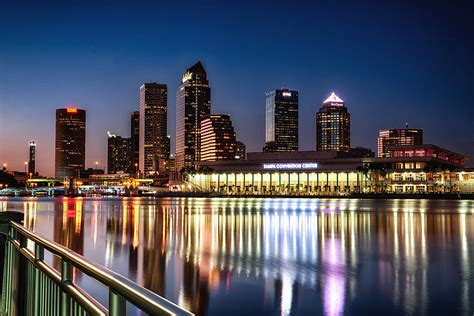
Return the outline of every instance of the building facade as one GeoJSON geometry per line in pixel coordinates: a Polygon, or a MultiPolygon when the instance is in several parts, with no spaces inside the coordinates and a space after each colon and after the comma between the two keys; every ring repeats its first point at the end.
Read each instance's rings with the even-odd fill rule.
{"type": "Polygon", "coordinates": [[[211,91],[207,77],[207,74],[201,62],[199,62],[187,69],[182,78],[180,87],[178,87],[176,99],[176,169],[178,172],[185,167],[193,166],[195,162],[201,160],[200,150],[201,122],[202,118],[210,114],[211,110],[211,91]]]}
{"type": "Polygon", "coordinates": [[[131,118],[130,125],[131,129],[130,133],[131,151],[131,158],[129,172],[133,172],[133,173],[137,172],[139,164],[140,140],[140,111],[135,111],[130,113],[130,120],[131,118]]]}
{"type": "Polygon", "coordinates": [[[236,135],[229,115],[212,114],[204,117],[201,122],[201,161],[208,161],[231,160],[235,159],[237,148],[236,135]]]}
{"type": "Polygon", "coordinates": [[[125,173],[129,171],[133,154],[132,149],[132,145],[131,138],[123,138],[113,133],[107,132],[108,139],[107,154],[107,173],[110,174],[121,172],[125,173]]]}
{"type": "Polygon", "coordinates": [[[28,174],[33,176],[34,174],[35,176],[36,168],[36,163],[35,165],[36,157],[36,142],[34,141],[30,141],[29,144],[29,153],[28,170],[28,174]]]}
{"type": "Polygon", "coordinates": [[[169,148],[167,145],[167,85],[155,83],[145,83],[140,87],[140,91],[139,144],[139,170],[145,174],[156,172],[157,161],[161,158],[169,159],[169,148]]]}
{"type": "MultiPolygon", "coordinates": [[[[438,147],[436,157],[427,149],[424,156],[419,155],[384,158],[349,157],[346,153],[340,152],[253,153],[247,153],[247,160],[222,161],[208,162],[203,161],[199,163],[200,167],[206,166],[211,169],[212,173],[200,173],[189,175],[190,182],[194,184],[194,188],[200,188],[204,191],[215,192],[226,195],[345,195],[363,193],[395,193],[399,194],[422,193],[455,193],[470,194],[474,193],[474,170],[465,167],[464,162],[468,157],[451,152],[448,159],[444,154],[445,150],[438,147]]],[[[390,150],[397,151],[406,151],[411,149],[397,147],[390,150]]]]}
{"type": "Polygon", "coordinates": [[[390,152],[387,147],[394,146],[400,146],[423,145],[423,129],[409,129],[408,126],[404,129],[388,129],[379,131],[378,141],[377,156],[380,157],[390,157],[390,152]]]}
{"type": "Polygon", "coordinates": [[[247,159],[246,158],[246,146],[243,142],[239,141],[237,141],[236,144],[236,159],[243,160],[247,159]]]}
{"type": "Polygon", "coordinates": [[[86,138],[86,111],[81,109],[73,108],[56,109],[55,151],[55,177],[61,179],[67,177],[78,177],[81,170],[83,170],[85,166],[85,156],[86,150],[85,146],[86,138]]]}
{"type": "Polygon", "coordinates": [[[285,89],[276,89],[276,90],[266,93],[266,117],[265,146],[263,150],[266,152],[283,152],[298,151],[298,91],[285,89]]]}
{"type": "Polygon", "coordinates": [[[348,152],[350,149],[350,115],[344,101],[341,99],[333,92],[323,103],[319,111],[316,115],[316,151],[337,151],[348,152]]]}

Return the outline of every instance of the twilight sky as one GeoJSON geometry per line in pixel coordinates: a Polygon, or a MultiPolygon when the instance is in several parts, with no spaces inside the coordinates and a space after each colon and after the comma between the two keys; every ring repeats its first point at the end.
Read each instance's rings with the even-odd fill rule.
{"type": "Polygon", "coordinates": [[[174,150],[175,124],[175,92],[184,71],[198,60],[202,61],[207,71],[212,91],[212,112],[231,114],[238,138],[247,144],[247,151],[260,151],[264,143],[265,92],[281,87],[300,90],[300,150],[315,150],[315,114],[321,103],[333,90],[345,101],[351,114],[351,146],[367,146],[375,150],[378,129],[403,127],[407,121],[410,126],[424,129],[425,143],[432,143],[473,157],[469,164],[474,164],[474,11],[470,2],[440,1],[400,3],[395,2],[323,1],[231,1],[178,1],[38,1],[30,3],[23,1],[3,1],[0,5],[0,163],[7,162],[10,168],[23,170],[29,140],[37,140],[37,170],[46,175],[54,175],[54,109],[73,104],[87,110],[87,135],[86,164],[92,168],[96,160],[105,168],[107,131],[116,132],[125,137],[129,136],[129,112],[138,109],[139,86],[144,82],[166,83],[168,87],[168,129],[174,150]]]}

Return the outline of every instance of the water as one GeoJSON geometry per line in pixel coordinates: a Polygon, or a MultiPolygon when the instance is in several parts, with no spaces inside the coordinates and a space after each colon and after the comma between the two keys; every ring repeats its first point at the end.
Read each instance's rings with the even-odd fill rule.
{"type": "MultiPolygon", "coordinates": [[[[341,314],[382,315],[424,314],[429,315],[474,315],[474,201],[410,200],[292,199],[184,198],[142,199],[28,199],[0,199],[0,210],[13,210],[25,212],[25,225],[44,236],[62,244],[96,262],[112,269],[200,315],[337,315],[341,314]]],[[[75,281],[106,305],[107,301],[106,289],[77,272],[75,281]]],[[[57,267],[60,261],[50,256],[47,260],[57,267]]]]}

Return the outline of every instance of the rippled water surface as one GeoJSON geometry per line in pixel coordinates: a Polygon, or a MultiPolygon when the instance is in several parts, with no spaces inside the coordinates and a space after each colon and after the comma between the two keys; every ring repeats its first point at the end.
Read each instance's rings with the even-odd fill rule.
{"type": "MultiPolygon", "coordinates": [[[[429,315],[474,315],[474,201],[410,200],[295,199],[179,198],[147,199],[29,199],[0,199],[0,210],[13,210],[25,212],[25,225],[42,235],[66,246],[92,260],[114,270],[199,315],[337,315],[341,314],[380,315],[424,314],[429,315]]],[[[75,280],[103,303],[107,303],[107,290],[80,273],[76,273],[75,280]]],[[[59,260],[50,256],[46,260],[59,268],[59,260]]]]}

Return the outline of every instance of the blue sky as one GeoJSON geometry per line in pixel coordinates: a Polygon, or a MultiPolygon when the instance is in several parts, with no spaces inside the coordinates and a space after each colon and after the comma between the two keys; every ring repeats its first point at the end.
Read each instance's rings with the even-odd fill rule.
{"type": "Polygon", "coordinates": [[[402,4],[395,2],[288,1],[256,2],[237,1],[229,2],[93,1],[0,3],[0,160],[21,171],[27,156],[27,143],[34,138],[38,144],[38,170],[52,176],[54,164],[54,110],[72,103],[87,110],[87,165],[92,166],[97,160],[105,167],[107,130],[129,137],[129,112],[138,109],[139,86],[144,82],[159,82],[168,84],[169,129],[174,147],[175,123],[175,92],[183,71],[198,60],[202,61],[207,71],[212,91],[212,112],[231,114],[238,138],[246,143],[249,151],[260,151],[264,143],[264,120],[265,92],[282,86],[300,91],[300,150],[315,149],[315,114],[323,100],[334,90],[345,101],[351,114],[351,144],[375,149],[378,129],[403,127],[407,121],[410,126],[424,129],[425,141],[474,157],[474,111],[472,107],[474,74],[473,9],[468,2],[414,2],[402,4]]]}

